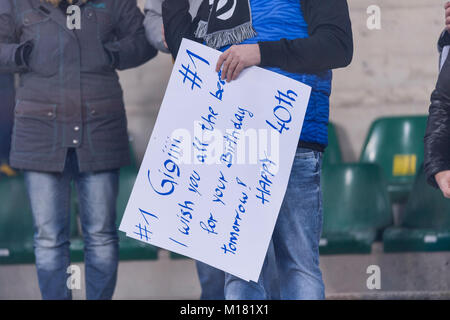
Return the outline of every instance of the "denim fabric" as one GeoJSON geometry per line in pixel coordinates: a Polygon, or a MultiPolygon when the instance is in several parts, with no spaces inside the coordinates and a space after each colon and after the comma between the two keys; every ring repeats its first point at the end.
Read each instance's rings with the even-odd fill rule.
{"type": "Polygon", "coordinates": [[[270,265],[271,256],[275,253],[280,289],[280,298],[284,300],[319,299],[325,299],[324,286],[321,271],[319,267],[319,243],[322,227],[322,200],[320,180],[322,153],[308,149],[299,148],[295,157],[291,174],[286,193],[273,234],[272,240],[275,252],[268,251],[258,283],[245,281],[229,274],[225,278],[225,296],[227,300],[256,300],[271,299],[264,288],[267,276],[272,276],[267,270],[270,265]]]}
{"type": "Polygon", "coordinates": [[[0,141],[0,163],[8,160],[9,156],[11,141],[11,136],[13,124],[14,112],[14,101],[15,97],[14,86],[14,78],[12,74],[0,74],[0,141]]]}
{"type": "Polygon", "coordinates": [[[220,270],[201,262],[197,261],[196,262],[197,271],[201,287],[201,300],[225,300],[224,292],[225,274],[222,270],[220,270]]]}
{"type": "Polygon", "coordinates": [[[79,173],[75,149],[69,149],[66,159],[65,170],[61,173],[49,173],[30,171],[25,171],[25,179],[31,204],[35,228],[34,244],[39,285],[43,299],[71,299],[71,293],[66,284],[69,275],[66,270],[70,264],[70,215],[71,183],[73,180],[77,190],[80,208],[80,217],[84,242],[86,295],[88,299],[111,299],[114,291],[117,276],[118,258],[118,238],[116,226],[116,201],[118,193],[119,175],[119,170],[85,173],[79,173]]]}
{"type": "MultiPolygon", "coordinates": [[[[201,300],[225,300],[225,272],[198,261],[196,261],[197,270],[202,290],[201,296],[201,300]]],[[[262,286],[265,293],[269,299],[276,300],[280,299],[279,281],[274,252],[273,243],[271,243],[268,250],[268,259],[266,259],[267,267],[263,270],[264,274],[262,286]]]]}

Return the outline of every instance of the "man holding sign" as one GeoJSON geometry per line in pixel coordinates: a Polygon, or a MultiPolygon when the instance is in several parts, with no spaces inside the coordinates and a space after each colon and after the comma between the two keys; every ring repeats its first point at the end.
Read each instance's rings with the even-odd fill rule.
{"type": "MultiPolygon", "coordinates": [[[[272,237],[275,250],[280,281],[281,299],[324,299],[324,287],[319,264],[319,242],[322,226],[322,202],[320,180],[322,153],[328,144],[327,131],[332,74],[331,69],[347,66],[351,61],[353,53],[352,31],[346,0],[205,0],[201,5],[198,16],[193,20],[189,13],[189,4],[187,0],[166,0],[163,4],[163,15],[166,43],[175,58],[183,38],[194,40],[225,52],[220,56],[216,67],[222,79],[229,82],[236,79],[246,67],[259,66],[303,83],[312,88],[311,94],[287,190],[272,237]]],[[[230,274],[226,274],[225,295],[226,299],[268,299],[263,285],[266,262],[258,282],[248,282],[230,274]]],[[[283,93],[279,91],[278,102],[280,106],[290,103],[295,98],[288,92],[283,93]]],[[[281,121],[268,123],[281,134],[288,129],[281,121]]],[[[264,204],[267,193],[262,192],[259,198],[264,204]]]]}

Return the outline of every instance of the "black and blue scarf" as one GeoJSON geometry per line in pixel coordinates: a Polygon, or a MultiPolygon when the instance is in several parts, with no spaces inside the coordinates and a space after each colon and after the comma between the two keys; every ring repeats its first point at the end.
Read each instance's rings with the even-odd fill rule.
{"type": "Polygon", "coordinates": [[[195,37],[203,39],[208,46],[217,49],[229,45],[238,44],[257,35],[252,25],[252,18],[249,0],[204,0],[199,10],[200,21],[196,32],[195,37]]]}
{"type": "Polygon", "coordinates": [[[66,0],[61,0],[59,4],[59,8],[65,13],[67,13],[67,8],[72,5],[76,5],[80,6],[89,1],[76,0],[72,0],[71,4],[70,2],[66,0]]]}

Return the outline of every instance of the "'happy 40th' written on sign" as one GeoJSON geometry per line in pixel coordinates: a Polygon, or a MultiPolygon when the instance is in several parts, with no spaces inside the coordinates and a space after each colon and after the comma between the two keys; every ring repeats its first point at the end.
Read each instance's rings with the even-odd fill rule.
{"type": "Polygon", "coordinates": [[[286,189],[310,93],[310,87],[281,75],[256,67],[245,70],[237,80],[227,84],[214,69],[221,52],[185,39],[180,48],[161,108],[120,227],[129,237],[196,259],[249,281],[258,279],[286,189]]]}

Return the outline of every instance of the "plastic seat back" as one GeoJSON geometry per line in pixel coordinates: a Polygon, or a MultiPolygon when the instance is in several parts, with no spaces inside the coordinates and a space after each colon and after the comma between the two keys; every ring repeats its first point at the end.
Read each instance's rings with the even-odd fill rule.
{"type": "Polygon", "coordinates": [[[374,229],[379,230],[391,224],[392,220],[389,198],[386,189],[386,182],[382,170],[379,166],[371,164],[342,164],[328,167],[323,170],[322,180],[324,211],[324,233],[374,229]]]}
{"type": "Polygon", "coordinates": [[[402,226],[408,228],[443,230],[450,230],[450,199],[445,198],[440,190],[434,188],[429,185],[426,180],[426,176],[422,167],[419,172],[406,207],[404,216],[402,220],[402,226]]]}
{"type": "Polygon", "coordinates": [[[328,139],[329,143],[324,153],[323,162],[323,166],[324,168],[330,165],[343,163],[342,162],[342,158],[340,146],[335,126],[331,123],[329,123],[328,128],[328,139]]]}
{"type": "Polygon", "coordinates": [[[388,183],[389,192],[394,201],[401,200],[407,198],[418,170],[423,162],[424,149],[423,140],[425,133],[427,116],[406,116],[404,117],[391,117],[381,118],[374,121],[370,129],[360,156],[360,162],[375,163],[381,166],[385,173],[388,183]]]}

